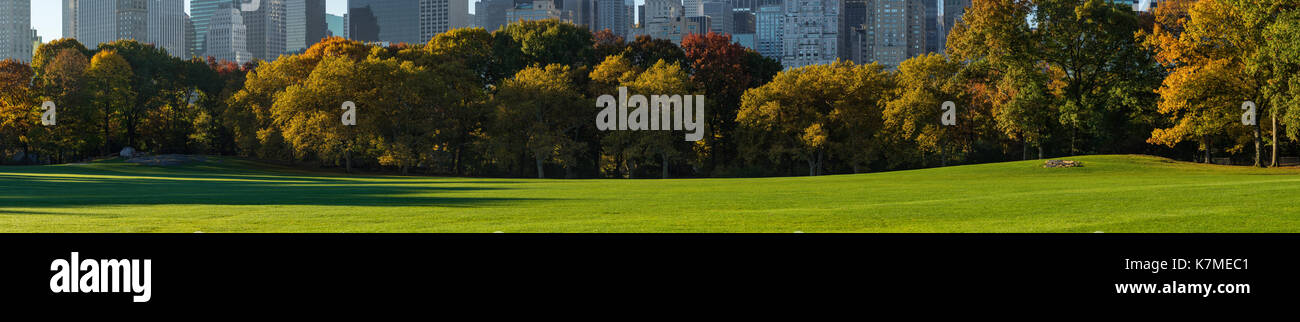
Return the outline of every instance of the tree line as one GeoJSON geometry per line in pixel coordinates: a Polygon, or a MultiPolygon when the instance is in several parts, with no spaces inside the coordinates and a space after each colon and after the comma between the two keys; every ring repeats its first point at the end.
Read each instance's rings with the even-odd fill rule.
{"type": "Polygon", "coordinates": [[[1257,165],[1276,165],[1278,156],[1295,152],[1300,88],[1300,17],[1296,0],[1176,0],[1163,2],[1154,14],[1138,13],[1102,0],[975,0],[949,37],[946,53],[917,56],[890,70],[878,64],[843,61],[788,69],[716,33],[686,35],[680,44],[642,36],[632,40],[554,20],[515,22],[491,34],[480,28],[455,29],[436,36],[424,44],[375,45],[329,37],[300,54],[246,64],[174,58],[161,49],[129,40],[106,43],[91,51],[70,38],[41,45],[30,66],[14,61],[0,62],[0,149],[7,162],[69,162],[106,155],[126,145],[158,153],[196,153],[234,155],[293,164],[429,174],[564,178],[733,177],[850,173],[1099,153],[1142,153],[1208,162],[1215,156],[1247,156],[1257,165]],[[705,95],[705,139],[696,142],[682,141],[683,131],[597,131],[598,96],[618,93],[620,87],[637,94],[705,95]],[[50,100],[59,106],[58,126],[41,126],[39,105],[50,100]],[[358,124],[344,127],[339,120],[343,102],[355,102],[358,124]],[[1259,123],[1241,125],[1242,101],[1257,103],[1259,123]],[[941,104],[956,102],[957,123],[940,125],[941,104]]]}

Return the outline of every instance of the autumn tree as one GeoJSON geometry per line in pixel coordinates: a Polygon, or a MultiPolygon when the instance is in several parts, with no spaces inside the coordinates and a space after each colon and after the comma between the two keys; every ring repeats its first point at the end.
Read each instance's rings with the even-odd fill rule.
{"type": "Polygon", "coordinates": [[[74,157],[78,154],[87,154],[98,149],[107,138],[98,134],[97,121],[101,119],[96,115],[97,108],[92,105],[90,87],[86,75],[89,62],[86,56],[74,46],[74,48],[64,48],[51,58],[43,61],[42,65],[44,70],[37,73],[36,85],[38,89],[39,101],[49,101],[55,104],[58,112],[57,126],[44,126],[37,128],[38,138],[32,140],[40,143],[37,149],[57,158],[61,162],[68,157],[74,157]]]}
{"type": "Polygon", "coordinates": [[[32,82],[34,75],[32,68],[26,64],[12,59],[0,60],[0,158],[4,158],[13,150],[25,152],[31,139],[29,133],[39,122],[39,112],[35,98],[35,91],[32,87],[32,82]]]}
{"type": "Polygon", "coordinates": [[[876,152],[875,137],[882,125],[880,118],[883,100],[891,89],[892,83],[879,64],[859,65],[846,61],[839,61],[828,65],[810,65],[780,72],[770,83],[745,91],[737,118],[739,151],[750,162],[765,160],[776,162],[784,158],[793,157],[806,163],[809,175],[820,175],[827,160],[833,158],[844,158],[857,170],[871,162],[876,152]],[[841,156],[836,153],[862,153],[857,155],[841,156]]]}
{"type": "Polygon", "coordinates": [[[1269,34],[1271,30],[1285,29],[1289,23],[1279,17],[1294,16],[1295,4],[1287,1],[1208,0],[1204,1],[1173,1],[1158,8],[1154,30],[1144,37],[1145,43],[1155,51],[1158,60],[1172,69],[1158,91],[1161,97],[1159,112],[1169,117],[1174,126],[1153,131],[1149,142],[1171,146],[1188,139],[1199,141],[1209,163],[1215,137],[1226,137],[1232,145],[1231,151],[1238,151],[1253,142],[1255,153],[1255,165],[1262,166],[1261,127],[1258,121],[1248,129],[1243,129],[1240,123],[1242,101],[1250,101],[1257,103],[1258,115],[1275,114],[1274,102],[1285,104],[1285,99],[1273,98],[1285,94],[1280,89],[1290,75],[1280,75],[1277,71],[1287,69],[1285,63],[1278,65],[1278,53],[1285,55],[1286,50],[1270,51],[1273,43],[1281,44],[1289,36],[1269,34]]]}
{"type": "Polygon", "coordinates": [[[883,112],[884,123],[887,131],[886,139],[891,146],[902,149],[892,151],[895,159],[909,157],[916,154],[922,158],[929,154],[936,155],[941,165],[946,165],[948,161],[959,160],[962,154],[970,152],[974,144],[975,129],[982,122],[970,107],[968,96],[961,80],[956,77],[962,65],[937,54],[926,54],[909,59],[900,64],[897,74],[897,92],[887,104],[883,112]],[[948,101],[954,102],[956,124],[949,126],[942,125],[943,104],[948,101]],[[960,101],[967,104],[955,104],[960,101]]]}
{"type": "Polygon", "coordinates": [[[98,107],[99,124],[104,142],[102,150],[103,154],[108,154],[111,149],[109,145],[113,136],[112,129],[116,119],[123,115],[135,100],[135,94],[131,87],[131,68],[125,59],[112,50],[104,50],[98,52],[91,60],[86,74],[91,92],[90,96],[98,107]]]}
{"type": "Polygon", "coordinates": [[[691,34],[684,37],[681,46],[684,51],[692,80],[706,95],[706,121],[708,125],[708,131],[702,146],[706,170],[710,170],[732,158],[735,153],[731,147],[735,146],[733,134],[736,126],[736,116],[740,106],[740,99],[745,90],[754,86],[754,77],[750,75],[750,70],[746,64],[746,48],[731,41],[730,35],[709,32],[708,34],[691,34]]]}
{"type": "Polygon", "coordinates": [[[575,73],[568,65],[551,64],[544,67],[533,66],[523,69],[513,77],[504,81],[492,101],[494,117],[492,121],[490,134],[496,157],[507,164],[516,163],[512,155],[522,154],[533,160],[538,178],[545,178],[545,163],[552,160],[566,167],[573,166],[588,147],[574,138],[572,133],[584,125],[590,125],[595,118],[593,103],[582,95],[581,89],[574,85],[575,73]]]}

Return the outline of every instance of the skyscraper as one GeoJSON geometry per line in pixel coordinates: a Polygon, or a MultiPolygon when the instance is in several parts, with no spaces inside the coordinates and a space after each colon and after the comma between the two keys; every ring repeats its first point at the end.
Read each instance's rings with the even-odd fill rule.
{"type": "MultiPolygon", "coordinates": [[[[230,4],[229,9],[239,9],[238,0],[190,0],[190,19],[194,29],[194,36],[192,46],[196,55],[204,56],[210,54],[206,54],[205,46],[206,42],[205,38],[209,28],[211,18],[222,4],[230,4]]],[[[228,10],[223,10],[223,13],[228,13],[228,10]]],[[[78,1],[76,0],[67,0],[70,1],[78,1]]]]}
{"type": "Polygon", "coordinates": [[[508,22],[556,19],[570,21],[567,17],[570,16],[556,7],[554,1],[548,0],[535,0],[531,1],[517,2],[514,8],[507,11],[506,18],[508,22]]]}
{"type": "Polygon", "coordinates": [[[734,15],[732,6],[730,3],[718,1],[703,2],[703,8],[702,15],[710,17],[710,24],[708,31],[724,34],[732,34],[736,33],[734,25],[734,15]]]}
{"type": "Polygon", "coordinates": [[[184,0],[150,0],[148,10],[147,36],[145,41],[165,50],[173,56],[187,59],[191,57],[192,51],[186,37],[186,30],[189,18],[184,11],[184,0]]]}
{"type": "Polygon", "coordinates": [[[345,20],[343,16],[330,14],[327,14],[325,18],[328,28],[329,33],[333,36],[342,37],[346,37],[346,33],[344,28],[345,24],[345,20]]]}
{"type": "Polygon", "coordinates": [[[243,16],[240,9],[232,3],[220,3],[209,12],[207,23],[208,29],[206,34],[204,47],[207,55],[216,59],[231,61],[242,64],[252,60],[252,54],[247,49],[247,29],[243,22],[243,16]]]}
{"type": "Polygon", "coordinates": [[[243,22],[247,29],[247,50],[257,59],[272,61],[286,52],[286,25],[287,11],[286,0],[261,0],[257,10],[249,11],[241,10],[243,22]]]}
{"type": "Polygon", "coordinates": [[[593,24],[591,29],[594,31],[609,29],[613,34],[627,38],[633,23],[633,2],[624,0],[594,0],[593,24]]]}
{"type": "Polygon", "coordinates": [[[683,6],[684,12],[684,17],[697,17],[703,15],[703,0],[680,0],[683,6]]]}
{"type": "Polygon", "coordinates": [[[436,35],[457,28],[466,27],[470,25],[468,14],[468,2],[464,0],[420,0],[420,14],[419,18],[420,24],[420,44],[426,43],[436,35]]]}
{"type": "Polygon", "coordinates": [[[514,7],[514,0],[483,0],[475,3],[476,8],[475,15],[475,25],[485,28],[489,32],[495,31],[506,24],[506,11],[514,7]]]}
{"type": "Polygon", "coordinates": [[[324,0],[286,0],[286,38],[285,53],[294,53],[304,50],[325,38],[328,32],[324,0]]]}
{"type": "Polygon", "coordinates": [[[66,38],[78,38],[77,35],[77,10],[79,2],[78,0],[63,0],[62,13],[62,35],[66,38]]]}
{"type": "Polygon", "coordinates": [[[816,64],[826,64],[834,62],[839,54],[839,44],[840,14],[843,8],[843,0],[791,0],[785,4],[785,11],[782,64],[787,67],[797,67],[816,64]]]}
{"type": "Polygon", "coordinates": [[[79,1],[76,5],[77,17],[75,23],[76,27],[74,33],[79,41],[89,48],[97,48],[98,44],[124,39],[146,40],[148,33],[148,10],[149,0],[99,0],[95,1],[79,1]]]}
{"type": "Polygon", "coordinates": [[[33,41],[30,17],[30,2],[26,0],[0,0],[0,59],[13,59],[24,62],[30,62],[33,54],[33,41]]]}
{"type": "Polygon", "coordinates": [[[863,57],[864,61],[874,60],[889,68],[896,68],[906,59],[925,53],[928,47],[926,40],[925,14],[926,2],[931,0],[874,0],[875,20],[874,39],[866,39],[862,41],[873,41],[871,57],[863,57]]]}
{"type": "Polygon", "coordinates": [[[785,24],[784,23],[785,18],[783,4],[774,4],[760,7],[755,15],[756,17],[756,51],[763,56],[779,60],[782,58],[784,42],[783,40],[785,24]]]}
{"type": "Polygon", "coordinates": [[[468,26],[468,3],[462,0],[348,0],[347,30],[349,39],[370,42],[405,43],[420,44],[426,43],[435,35],[454,28],[468,26]]]}

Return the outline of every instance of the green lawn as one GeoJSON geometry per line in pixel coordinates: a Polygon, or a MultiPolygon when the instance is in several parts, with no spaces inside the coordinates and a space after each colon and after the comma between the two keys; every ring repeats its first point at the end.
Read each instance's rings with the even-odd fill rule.
{"type": "Polygon", "coordinates": [[[180,167],[151,167],[112,161],[81,165],[0,167],[0,232],[625,232],[1291,232],[1300,232],[1300,169],[1262,169],[1192,164],[1145,156],[1083,156],[1084,168],[1045,169],[1038,160],[870,174],[783,178],[646,180],[559,180],[360,176],[308,172],[228,159],[180,167]]]}

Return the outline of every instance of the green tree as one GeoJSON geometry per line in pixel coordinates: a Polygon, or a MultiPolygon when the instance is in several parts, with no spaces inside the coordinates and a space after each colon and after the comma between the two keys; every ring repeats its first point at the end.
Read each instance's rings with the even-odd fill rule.
{"type": "Polygon", "coordinates": [[[775,162],[790,156],[806,162],[810,176],[822,174],[824,162],[832,157],[842,157],[857,170],[871,162],[876,152],[875,138],[882,126],[881,112],[883,99],[888,95],[893,82],[879,64],[857,65],[847,61],[838,61],[829,65],[810,65],[780,72],[771,82],[745,92],[737,119],[741,155],[751,162],[767,159],[775,162]],[[826,154],[843,152],[844,156],[826,154]]]}
{"type": "Polygon", "coordinates": [[[942,166],[950,160],[959,160],[962,154],[970,152],[974,144],[974,132],[981,122],[969,104],[957,104],[957,102],[970,102],[963,83],[957,76],[962,64],[946,59],[943,55],[927,54],[909,59],[900,64],[897,74],[897,92],[887,104],[883,112],[884,124],[889,134],[885,136],[892,147],[905,147],[901,150],[892,150],[901,158],[918,152],[923,159],[927,153],[936,154],[942,166]],[[944,126],[941,122],[942,114],[946,111],[941,108],[945,101],[953,101],[956,105],[956,125],[944,126]]]}
{"type": "Polygon", "coordinates": [[[86,74],[91,93],[91,97],[99,109],[101,135],[105,138],[102,148],[103,153],[107,154],[111,151],[110,140],[113,136],[111,129],[115,119],[122,116],[124,112],[130,109],[130,105],[135,101],[135,94],[131,87],[132,69],[125,59],[112,50],[104,50],[98,52],[91,60],[86,74]]]}
{"type": "Polygon", "coordinates": [[[510,164],[511,156],[521,152],[534,160],[538,178],[545,178],[544,164],[550,159],[570,167],[588,147],[572,137],[572,132],[591,123],[595,116],[593,104],[581,94],[580,89],[574,85],[575,73],[569,66],[552,64],[544,67],[531,67],[523,69],[513,77],[504,81],[493,99],[495,118],[492,123],[490,140],[496,147],[496,157],[510,164]]]}

